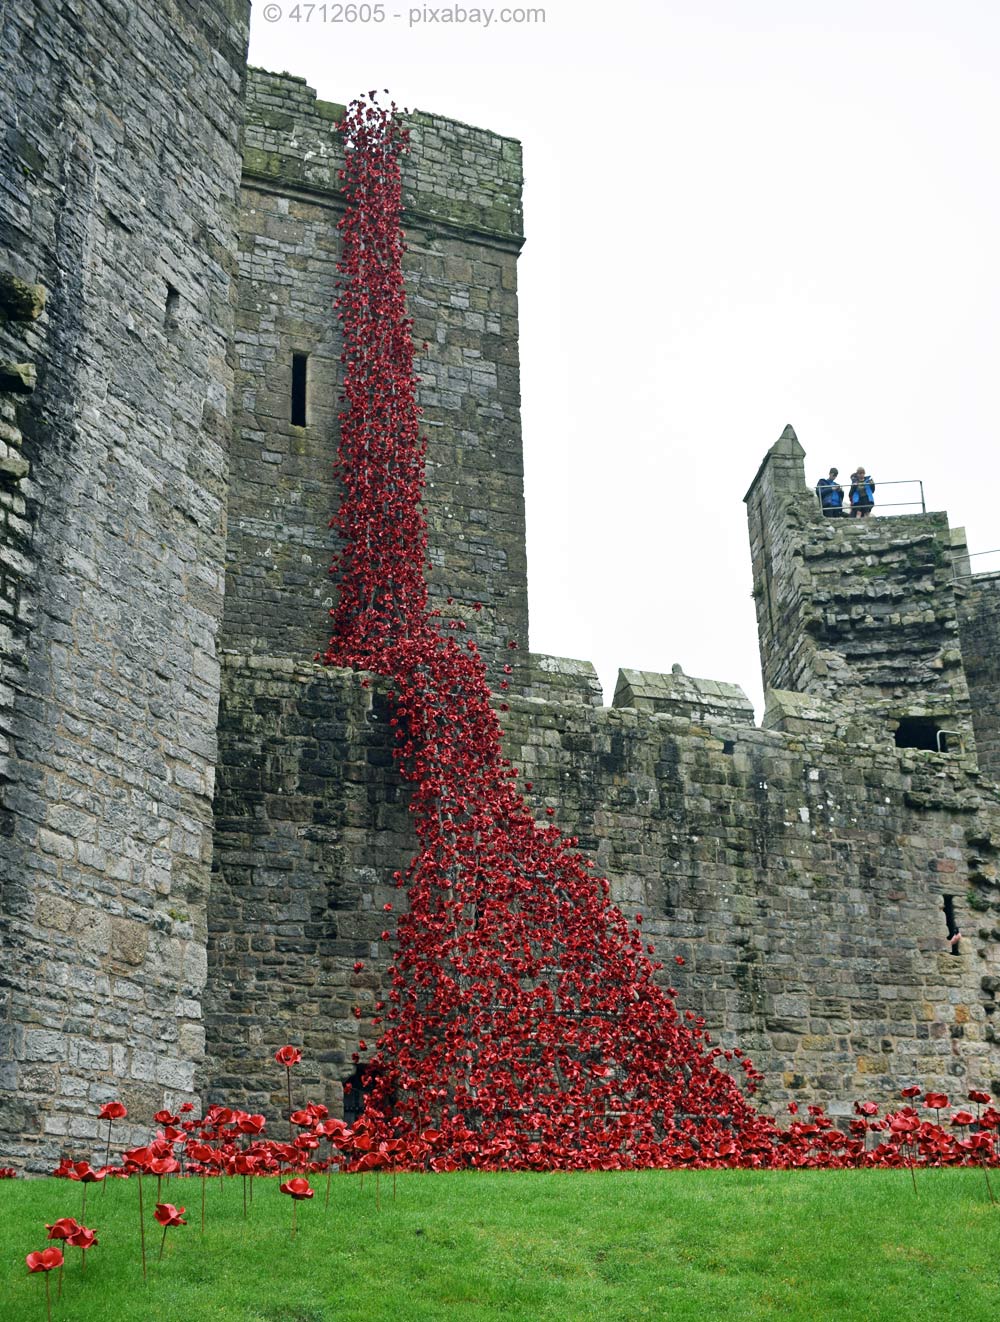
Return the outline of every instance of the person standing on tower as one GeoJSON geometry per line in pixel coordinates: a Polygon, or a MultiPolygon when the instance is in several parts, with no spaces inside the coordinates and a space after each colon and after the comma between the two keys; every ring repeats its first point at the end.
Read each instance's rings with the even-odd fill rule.
{"type": "Polygon", "coordinates": [[[849,493],[852,517],[866,517],[870,514],[874,504],[875,483],[871,476],[866,474],[864,468],[860,466],[851,476],[851,485],[849,493]]]}
{"type": "Polygon", "coordinates": [[[837,483],[838,469],[834,467],[829,470],[828,477],[820,479],[815,489],[821,505],[823,516],[828,517],[841,517],[843,513],[843,506],[844,494],[842,486],[837,483]]]}

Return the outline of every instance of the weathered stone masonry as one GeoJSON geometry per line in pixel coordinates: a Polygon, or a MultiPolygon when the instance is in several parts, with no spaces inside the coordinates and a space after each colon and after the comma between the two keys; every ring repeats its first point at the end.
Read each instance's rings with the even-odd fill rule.
{"type": "Polygon", "coordinates": [[[66,1145],[85,1145],[96,1136],[98,1105],[121,1089],[140,1122],[166,1097],[191,1096],[203,1044],[202,1010],[219,676],[216,643],[222,607],[235,263],[232,241],[240,168],[239,138],[248,10],[245,0],[124,4],[114,0],[41,0],[4,7],[0,55],[0,267],[22,310],[0,325],[3,360],[30,364],[38,384],[2,382],[5,625],[3,689],[3,832],[0,843],[0,1152],[40,1169],[66,1145]],[[34,286],[48,291],[44,308],[27,306],[34,286]]]}
{"type": "MultiPolygon", "coordinates": [[[[120,1094],[138,1121],[191,1095],[280,1107],[272,1050],[286,1040],[303,1042],[309,1094],[338,1109],[391,967],[392,875],[414,851],[406,793],[393,771],[386,684],[312,663],[325,638],[340,344],[334,314],[339,113],[298,79],[244,68],[247,8],[240,0],[158,6],[39,2],[31,15],[7,11],[3,30],[0,306],[0,791],[0,1160],[43,1171],[62,1151],[87,1152],[100,1102],[120,1094]],[[294,354],[306,356],[305,418],[292,419],[294,354]]],[[[736,685],[625,670],[607,710],[591,665],[529,654],[518,387],[516,260],[522,242],[520,145],[490,133],[418,112],[405,171],[408,282],[429,451],[429,549],[434,600],[475,628],[491,664],[513,636],[522,642],[504,727],[533,802],[592,852],[627,912],[641,911],[683,1004],[702,1014],[723,1045],[744,1044],[768,1073],[767,1101],[824,1099],[842,1113],[859,1094],[882,1096],[905,1082],[1000,1087],[995,1011],[1000,983],[1000,682],[1000,578],[960,575],[964,542],[941,515],[833,523],[814,510],[792,429],[771,449],[747,497],[767,707],[761,730],[736,685]],[[945,899],[965,935],[955,956],[946,949],[945,899]]]]}
{"type": "MultiPolygon", "coordinates": [[[[738,687],[684,676],[621,671],[613,708],[604,710],[591,666],[531,655],[524,690],[504,717],[509,753],[522,772],[540,816],[546,806],[597,860],[625,909],[640,912],[683,1004],[702,1014],[723,1045],[745,1045],[768,1076],[763,1101],[821,1101],[843,1116],[860,1095],[887,1096],[907,1080],[948,1089],[1000,1083],[995,1014],[1000,977],[1000,811],[996,787],[978,765],[959,635],[958,610],[989,628],[990,598],[973,608],[952,573],[961,542],[941,515],[834,522],[821,518],[805,486],[802,448],[789,428],[766,458],[747,497],[765,673],[769,681],[764,729],[738,687]],[[905,745],[907,719],[960,734],[947,751],[905,745]],[[947,945],[946,900],[964,935],[956,954],[947,945]]],[[[306,664],[260,658],[227,662],[220,756],[212,962],[223,974],[210,980],[209,1036],[219,1092],[257,1106],[278,1102],[269,1056],[278,1020],[309,1047],[311,1091],[337,1107],[342,1081],[377,1035],[369,1016],[387,987],[391,945],[380,939],[392,874],[410,855],[404,792],[392,771],[383,683],[306,664]]]]}
{"type": "MultiPolygon", "coordinates": [[[[335,125],[344,108],[318,99],[301,79],[249,70],[239,251],[240,303],[237,318],[236,417],[231,461],[224,648],[243,653],[308,658],[326,646],[333,587],[327,574],[336,546],[327,524],[339,501],[331,469],[338,443],[341,334],[335,315],[343,147],[335,125]],[[292,358],[306,355],[305,426],[292,421],[292,358]]],[[[528,617],[519,395],[516,258],[523,242],[520,143],[421,112],[407,116],[413,151],[403,160],[407,294],[419,351],[416,364],[428,451],[426,499],[432,596],[439,606],[452,596],[490,657],[513,638],[527,641],[528,617]]]]}

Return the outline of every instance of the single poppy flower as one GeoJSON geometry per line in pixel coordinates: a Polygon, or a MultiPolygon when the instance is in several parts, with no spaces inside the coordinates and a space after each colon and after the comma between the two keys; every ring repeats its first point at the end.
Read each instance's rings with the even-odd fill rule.
{"type": "Polygon", "coordinates": [[[979,1104],[988,1104],[991,1100],[991,1094],[981,1090],[974,1089],[969,1091],[968,1099],[979,1104]]]}
{"type": "Polygon", "coordinates": [[[128,1113],[126,1107],[119,1101],[111,1101],[102,1106],[99,1113],[99,1119],[106,1119],[113,1120],[126,1118],[128,1113]]]}
{"type": "Polygon", "coordinates": [[[949,1101],[948,1096],[942,1093],[929,1092],[924,1095],[924,1106],[931,1109],[939,1110],[949,1105],[949,1101]]]}
{"type": "Polygon", "coordinates": [[[314,1193],[307,1179],[300,1177],[296,1177],[279,1186],[281,1192],[297,1200],[306,1200],[313,1197],[314,1193]]]}
{"type": "Polygon", "coordinates": [[[64,1256],[60,1249],[55,1247],[30,1253],[25,1257],[29,1272],[48,1272],[62,1266],[64,1262],[64,1256]]]}
{"type": "Polygon", "coordinates": [[[81,1250],[81,1270],[85,1272],[86,1264],[86,1251],[97,1245],[99,1241],[95,1231],[81,1225],[73,1235],[69,1236],[65,1241],[67,1245],[81,1250]]]}
{"type": "Polygon", "coordinates": [[[51,1240],[57,1239],[64,1240],[81,1229],[79,1224],[73,1217],[64,1217],[45,1227],[49,1231],[47,1238],[51,1240]]]}
{"type": "Polygon", "coordinates": [[[955,1127],[967,1127],[975,1122],[975,1116],[970,1112],[966,1110],[958,1110],[951,1117],[950,1124],[955,1127]]]}
{"type": "Polygon", "coordinates": [[[287,1181],[279,1186],[281,1192],[288,1195],[292,1200],[292,1220],[291,1237],[294,1238],[296,1233],[297,1209],[298,1201],[311,1199],[315,1193],[309,1185],[308,1180],[302,1177],[297,1177],[287,1181]]]}
{"type": "Polygon", "coordinates": [[[920,1087],[915,1085],[910,1085],[900,1090],[900,1096],[908,1099],[920,1096],[922,1091],[920,1087]]]}
{"type": "Polygon", "coordinates": [[[70,1179],[85,1183],[98,1182],[104,1179],[105,1175],[103,1171],[95,1171],[88,1162],[82,1161],[73,1164],[72,1168],[67,1173],[70,1179]]]}
{"type": "Polygon", "coordinates": [[[161,1239],[161,1245],[158,1260],[162,1260],[168,1228],[186,1225],[187,1221],[183,1218],[184,1207],[178,1208],[171,1204],[156,1204],[154,1212],[154,1219],[163,1226],[163,1233],[161,1239]]]}

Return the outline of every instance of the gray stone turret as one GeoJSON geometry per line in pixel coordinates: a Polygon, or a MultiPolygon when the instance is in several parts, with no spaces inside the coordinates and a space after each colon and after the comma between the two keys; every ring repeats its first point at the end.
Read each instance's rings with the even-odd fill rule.
{"type": "Polygon", "coordinates": [[[767,454],[746,496],[764,688],[813,695],[885,730],[886,737],[933,748],[938,741],[951,752],[975,752],[969,690],[963,665],[953,560],[953,539],[944,513],[881,517],[876,513],[863,519],[825,517],[804,474],[804,452],[790,425],[767,454]]]}

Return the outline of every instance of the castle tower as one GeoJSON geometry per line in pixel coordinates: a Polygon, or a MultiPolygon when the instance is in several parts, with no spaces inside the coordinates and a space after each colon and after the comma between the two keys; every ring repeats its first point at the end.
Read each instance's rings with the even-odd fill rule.
{"type": "MultiPolygon", "coordinates": [[[[224,649],[239,654],[306,660],[326,646],[334,587],[327,572],[336,548],[328,523],[339,502],[332,469],[338,446],[341,334],[335,310],[343,148],[336,126],[344,108],[318,99],[303,79],[251,69],[248,76],[240,234],[235,423],[232,449],[224,649]]],[[[527,648],[528,614],[519,382],[516,260],[523,242],[520,143],[427,113],[407,115],[413,153],[403,159],[407,291],[417,353],[418,396],[428,445],[426,506],[429,528],[430,585],[434,604],[465,620],[487,655],[505,651],[509,639],[527,648]]]]}
{"type": "Polygon", "coordinates": [[[45,1170],[65,1147],[97,1138],[99,1104],[120,1093],[140,1119],[191,1094],[203,1040],[201,1016],[219,677],[216,645],[222,609],[232,332],[235,303],[233,232],[240,167],[240,102],[249,16],[248,0],[207,0],[197,5],[4,5],[0,66],[2,141],[0,216],[5,316],[0,316],[0,512],[3,518],[3,620],[0,624],[3,824],[0,847],[0,1151],[18,1163],[45,1170]]]}
{"type": "Polygon", "coordinates": [[[755,599],[765,689],[808,695],[835,709],[848,705],[854,718],[864,720],[900,745],[975,754],[975,746],[969,688],[962,659],[958,602],[955,589],[955,557],[965,536],[956,538],[942,512],[881,517],[878,504],[868,518],[825,517],[804,473],[804,452],[790,425],[767,454],[747,494],[755,599]]]}

